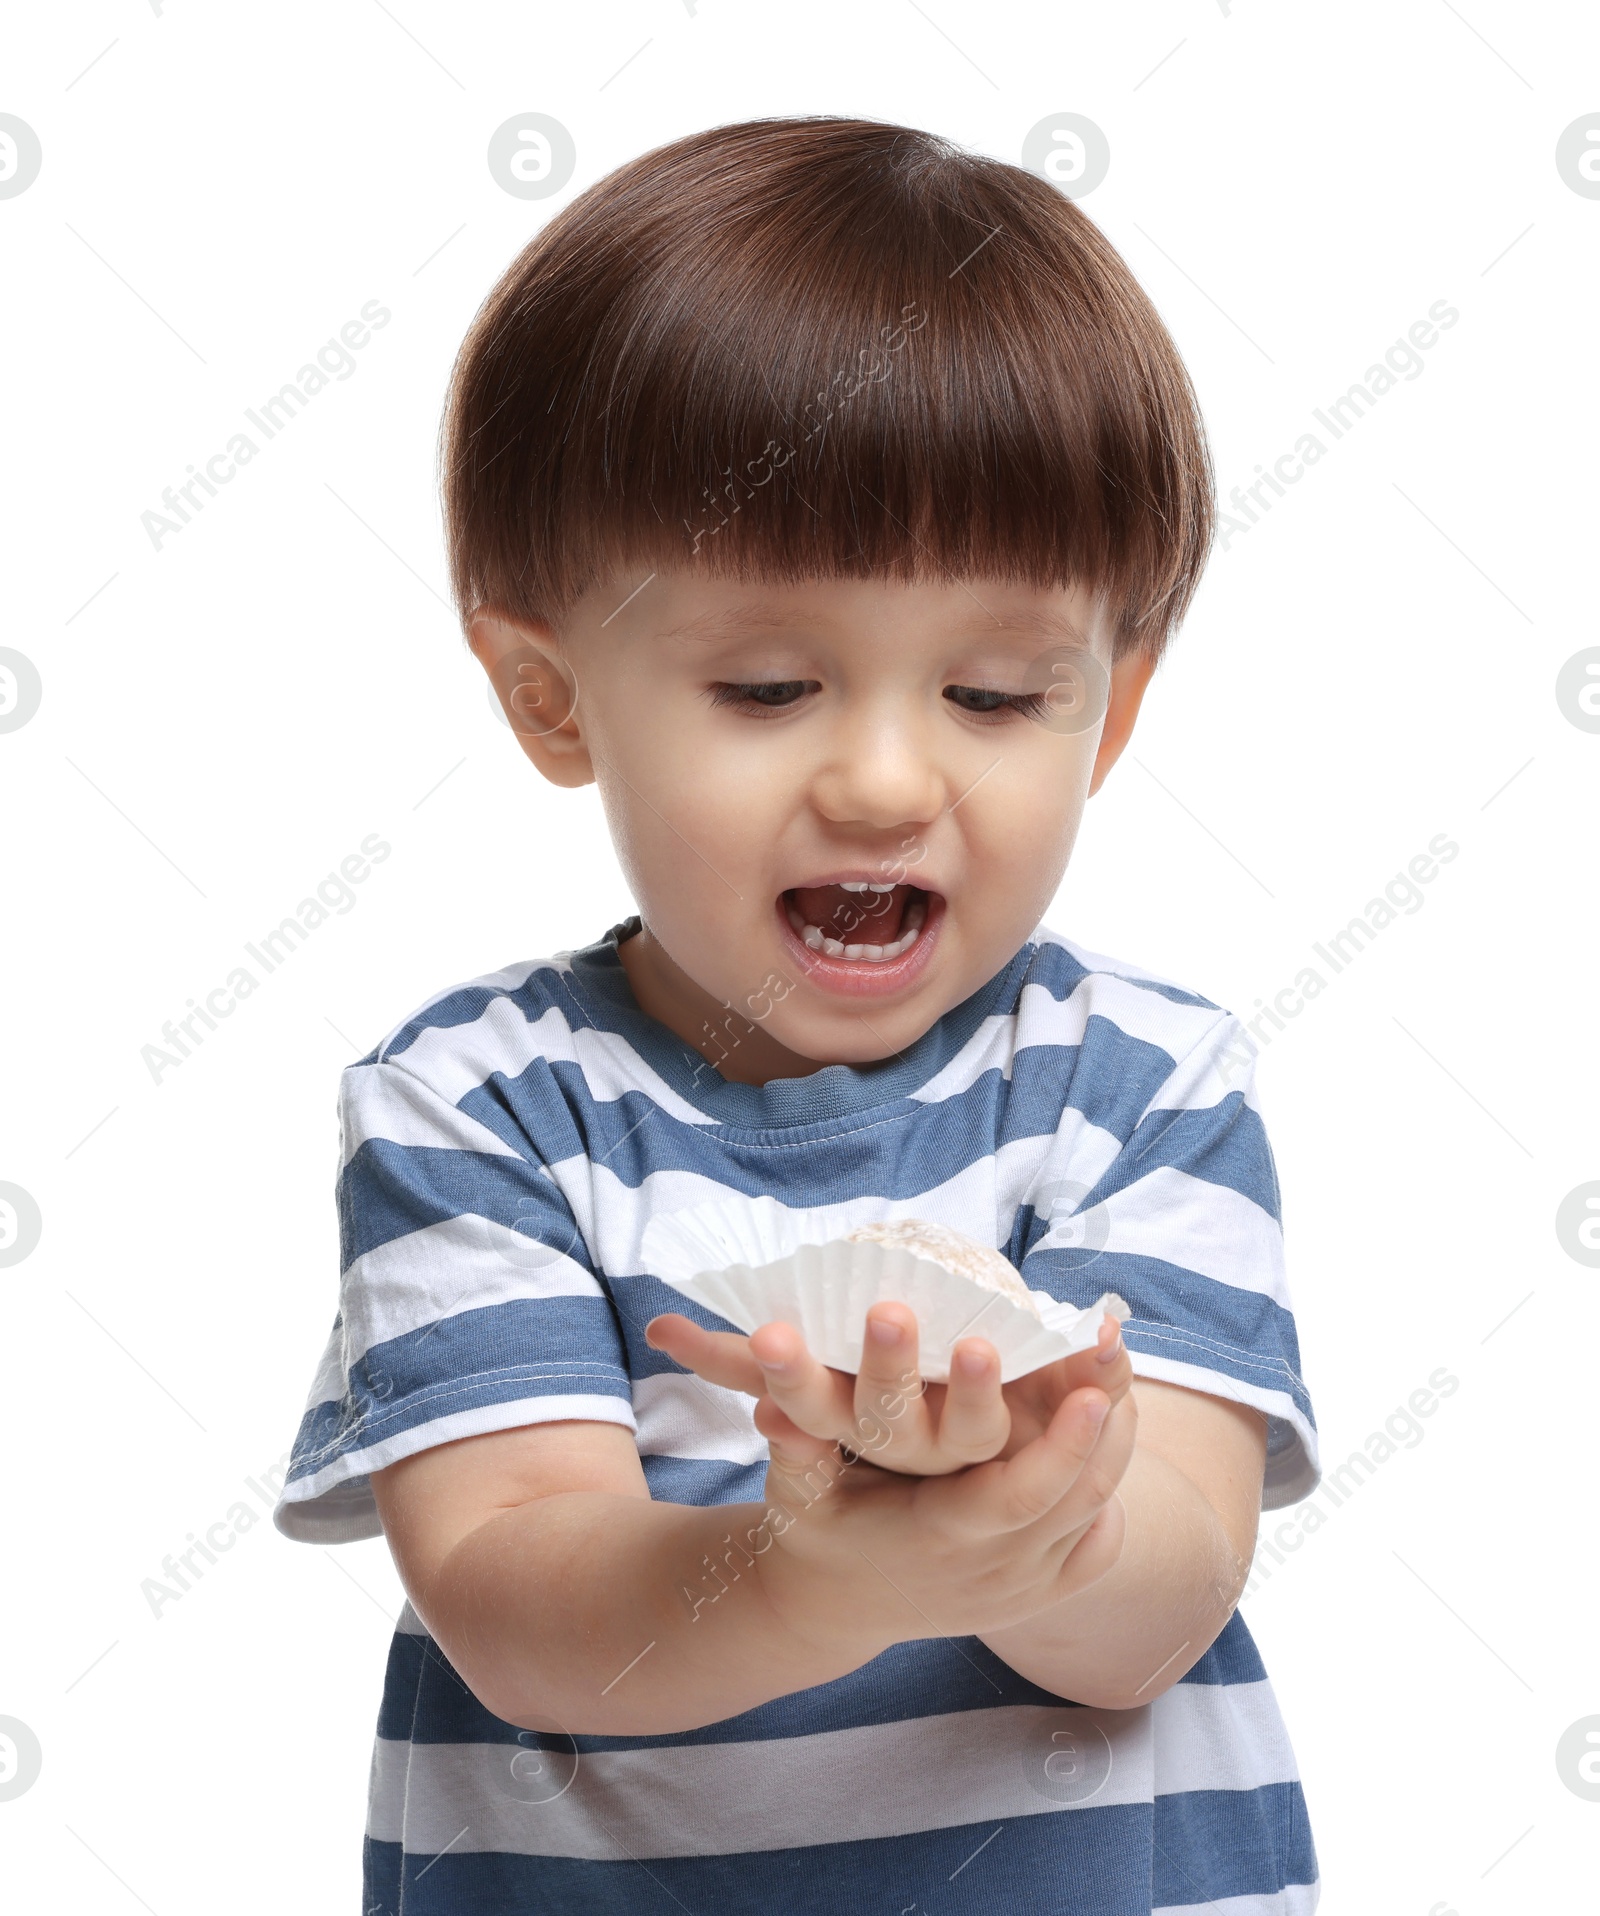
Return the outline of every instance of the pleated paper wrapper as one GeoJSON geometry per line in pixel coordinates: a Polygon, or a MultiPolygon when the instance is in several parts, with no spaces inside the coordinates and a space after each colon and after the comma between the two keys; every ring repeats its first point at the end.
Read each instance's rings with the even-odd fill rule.
{"type": "Polygon", "coordinates": [[[812,1355],[828,1367],[852,1374],[860,1369],[865,1315],[871,1304],[892,1300],[911,1305],[919,1324],[918,1372],[928,1381],[947,1382],[953,1345],[963,1336],[980,1335],[996,1346],[1005,1383],[1067,1356],[1094,1347],[1106,1311],[1125,1322],[1132,1313],[1117,1294],[1104,1291],[1087,1309],[1061,1303],[1042,1290],[1031,1290],[1040,1312],[904,1248],[844,1239],[844,1233],[868,1221],[855,1206],[836,1206],[795,1213],[764,1197],[735,1203],[721,1201],[654,1217],[646,1228],[641,1250],[647,1270],[684,1296],[747,1333],[776,1320],[800,1330],[812,1355]]]}

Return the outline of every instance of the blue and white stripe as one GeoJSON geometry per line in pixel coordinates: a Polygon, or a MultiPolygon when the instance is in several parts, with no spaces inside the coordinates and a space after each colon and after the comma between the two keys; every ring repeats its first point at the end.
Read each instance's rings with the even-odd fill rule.
{"type": "MultiPolygon", "coordinates": [[[[831,1206],[849,1223],[905,1215],[942,1220],[1006,1252],[1029,1285],[1081,1305],[1110,1288],[1133,1306],[1124,1334],[1137,1371],[1255,1406],[1270,1422],[1266,1508],[1299,1500],[1317,1479],[1316,1434],[1285,1283],[1278,1184],[1235,1019],[1204,999],[1040,929],[1007,967],[894,1061],[753,1086],[730,1084],[634,1004],[615,945],[620,926],[593,947],[497,973],[435,997],[342,1078],[339,1207],[344,1264],[339,1313],[310,1393],[275,1520],[289,1536],[326,1543],[379,1534],[370,1472],[463,1435],[579,1416],[633,1429],[652,1496],[701,1506],[760,1498],[766,1458],[747,1397],[703,1385],[642,1341],[651,1316],[692,1307],[653,1274],[642,1244],[650,1219],[692,1206],[768,1198],[796,1213],[831,1206]]],[[[683,1736],[577,1739],[570,1784],[537,1802],[510,1764],[558,1760],[476,1703],[408,1607],[394,1639],[372,1772],[367,1903],[376,1911],[720,1909],[907,1908],[963,1863],[973,1909],[1224,1910],[1228,1916],[1301,1916],[1315,1906],[1315,1863],[1293,1759],[1265,1676],[1238,1615],[1187,1678],[1146,1708],[1091,1712],[1029,1685],[974,1639],[905,1643],[846,1678],[683,1736]],[[1065,1802],[1045,1766],[1067,1743],[1108,1764],[1093,1794],[1065,1802]]]]}

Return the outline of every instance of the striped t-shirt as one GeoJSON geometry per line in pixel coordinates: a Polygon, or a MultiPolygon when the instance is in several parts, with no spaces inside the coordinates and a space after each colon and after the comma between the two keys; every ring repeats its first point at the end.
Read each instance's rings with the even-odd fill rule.
{"type": "MultiPolygon", "coordinates": [[[[1298,1501],[1317,1481],[1316,1438],[1284,1276],[1278,1188],[1239,1022],[1201,997],[1039,928],[1003,970],[895,1058],[751,1086],[730,1081],[635,1003],[616,947],[636,918],[586,948],[511,967],[435,997],[342,1077],[341,1305],[300,1426],[275,1521],[289,1537],[327,1544],[381,1534],[368,1473],[443,1441],[554,1419],[606,1419],[633,1430],[652,1497],[697,1506],[763,1501],[765,1453],[747,1396],[706,1385],[645,1344],[644,1326],[663,1310],[714,1320],[654,1275],[644,1233],[650,1218],[704,1204],[837,1208],[848,1225],[910,1215],[951,1225],[1008,1255],[1029,1285],[1081,1306],[1112,1289],[1132,1306],[1123,1332],[1135,1372],[1255,1406],[1269,1421],[1265,1508],[1298,1501]]],[[[1080,1706],[1021,1677],[975,1637],[908,1640],[845,1676],[682,1734],[612,1736],[520,1729],[482,1707],[407,1604],[392,1640],[373,1756],[364,1855],[366,1915],[805,1916],[809,1913],[1305,1916],[1317,1905],[1315,1857],[1293,1755],[1254,1643],[1238,1613],[1184,1679],[1146,1706],[1118,1712],[1080,1706]]]]}

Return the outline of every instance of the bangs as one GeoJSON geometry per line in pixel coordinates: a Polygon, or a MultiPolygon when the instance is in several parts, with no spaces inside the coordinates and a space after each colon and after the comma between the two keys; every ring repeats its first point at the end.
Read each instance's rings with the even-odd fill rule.
{"type": "Polygon", "coordinates": [[[630,162],[564,208],[514,262],[477,316],[457,359],[446,409],[441,464],[453,588],[463,619],[480,606],[557,625],[590,584],[671,569],[727,579],[995,577],[1042,587],[1089,585],[1112,605],[1118,646],[1159,652],[1197,585],[1212,531],[1212,474],[1195,395],[1169,336],[1118,254],[1074,203],[1032,174],[912,130],[863,120],[760,120],[696,135],[630,162]]]}

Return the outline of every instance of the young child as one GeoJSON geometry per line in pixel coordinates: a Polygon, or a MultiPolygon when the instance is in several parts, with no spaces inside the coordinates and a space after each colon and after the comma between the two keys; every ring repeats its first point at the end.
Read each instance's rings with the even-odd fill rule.
{"type": "MultiPolygon", "coordinates": [[[[1238,1602],[1261,1509],[1298,1501],[1316,1481],[1315,1432],[1284,1281],[1277,1185],[1235,1019],[1201,997],[1045,928],[1087,800],[1125,747],[1162,646],[1193,595],[1210,539],[1211,473],[1194,395],[1170,339],[1122,261],[1076,205],[1034,175],[895,125],[820,117],[723,126],[645,155],[579,196],[521,253],[480,311],[458,358],[445,422],[444,487],[454,585],[468,636],[529,759],[555,785],[596,784],[639,913],[580,948],[513,965],[435,996],[342,1077],[341,1307],[299,1431],[277,1524],[307,1542],[387,1536],[407,1592],[383,1687],[365,1847],[365,1916],[838,1911],[1306,1916],[1317,1904],[1316,1862],[1292,1752],[1238,1602]],[[860,1378],[825,1369],[781,1322],[740,1337],[664,1283],[658,1245],[696,1207],[767,1214],[937,1221],[1003,1252],[1029,1286],[1081,1306],[1111,1289],[1133,1310],[1095,1349],[1002,1387],[993,1344],[961,1339],[945,1386],[921,1382],[914,1313],[891,1303],[869,1312],[860,1378]]],[[[531,812],[512,885],[540,883],[542,823],[531,812]]]]}

